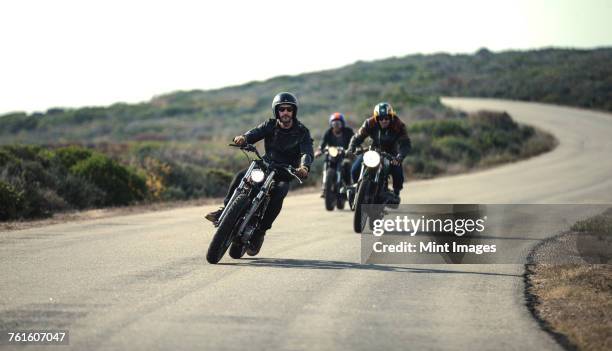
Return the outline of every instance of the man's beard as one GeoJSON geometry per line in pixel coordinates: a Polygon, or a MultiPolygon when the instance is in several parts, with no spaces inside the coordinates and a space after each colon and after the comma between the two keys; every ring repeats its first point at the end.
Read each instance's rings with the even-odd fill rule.
{"type": "Polygon", "coordinates": [[[283,127],[290,127],[293,121],[293,118],[291,117],[287,119],[279,118],[279,120],[280,122],[283,127]]]}

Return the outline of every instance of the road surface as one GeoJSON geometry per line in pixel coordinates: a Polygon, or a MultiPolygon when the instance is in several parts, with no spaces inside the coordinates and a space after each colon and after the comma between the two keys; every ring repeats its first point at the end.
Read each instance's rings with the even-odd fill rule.
{"type": "MultiPolygon", "coordinates": [[[[268,236],[259,257],[235,261],[226,256],[219,265],[206,264],[205,253],[214,229],[202,219],[203,213],[213,207],[185,208],[0,233],[0,329],[69,329],[70,348],[84,350],[246,350],[372,350],[439,349],[552,350],[560,348],[553,339],[539,328],[524,304],[523,265],[360,265],[360,238],[352,232],[352,212],[327,213],[318,194],[305,194],[286,198],[284,209],[268,236]]],[[[508,111],[514,119],[553,133],[561,142],[554,151],[535,158],[474,173],[407,183],[402,194],[404,203],[612,203],[612,115],[549,105],[481,99],[446,99],[445,103],[470,110],[483,108],[508,111]]],[[[556,233],[541,233],[542,238],[556,233]]]]}

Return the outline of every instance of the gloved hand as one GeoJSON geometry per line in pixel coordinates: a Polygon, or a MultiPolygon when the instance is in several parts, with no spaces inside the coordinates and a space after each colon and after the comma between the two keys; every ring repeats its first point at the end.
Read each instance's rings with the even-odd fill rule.
{"type": "Polygon", "coordinates": [[[296,170],[296,175],[302,179],[305,179],[308,175],[309,171],[307,170],[309,169],[304,166],[302,166],[296,170]]]}
{"type": "Polygon", "coordinates": [[[240,146],[244,145],[246,142],[246,137],[243,135],[239,135],[241,136],[237,136],[233,138],[234,143],[240,146]]]}
{"type": "Polygon", "coordinates": [[[346,158],[351,159],[355,156],[355,150],[353,149],[348,149],[345,154],[346,158]]]}
{"type": "Polygon", "coordinates": [[[392,161],[391,159],[391,164],[395,166],[401,165],[402,161],[402,159],[398,156],[396,156],[392,161]]]}

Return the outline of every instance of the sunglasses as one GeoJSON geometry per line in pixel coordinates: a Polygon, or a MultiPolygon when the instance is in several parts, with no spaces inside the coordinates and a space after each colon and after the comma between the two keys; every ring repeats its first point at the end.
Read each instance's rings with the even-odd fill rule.
{"type": "Polygon", "coordinates": [[[383,120],[391,120],[391,116],[382,116],[378,118],[382,121],[383,120]]]}
{"type": "Polygon", "coordinates": [[[285,112],[283,111],[292,112],[294,111],[294,108],[290,106],[280,106],[278,109],[279,112],[285,112]]]}

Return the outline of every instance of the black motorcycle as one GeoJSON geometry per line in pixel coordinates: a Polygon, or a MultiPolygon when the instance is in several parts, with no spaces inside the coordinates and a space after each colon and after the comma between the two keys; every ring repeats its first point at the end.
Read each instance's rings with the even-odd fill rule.
{"type": "Polygon", "coordinates": [[[271,190],[275,182],[274,176],[279,173],[289,174],[302,183],[301,179],[295,174],[296,170],[291,165],[281,164],[262,158],[255,146],[248,144],[241,146],[230,144],[230,146],[238,147],[244,151],[251,163],[246,173],[227,204],[215,225],[217,228],[207,252],[207,262],[214,264],[218,263],[231,245],[229,253],[232,258],[239,259],[244,255],[253,235],[264,215],[270,200],[271,190]],[[246,151],[256,154],[257,158],[251,160],[246,151]]]}
{"type": "Polygon", "coordinates": [[[385,213],[385,207],[397,208],[401,199],[388,189],[388,182],[390,165],[394,157],[385,152],[371,148],[367,151],[358,153],[363,153],[363,161],[359,179],[356,185],[356,192],[352,206],[355,212],[353,224],[355,233],[361,233],[369,219],[370,227],[373,227],[374,220],[382,218],[385,213]]]}
{"type": "Polygon", "coordinates": [[[326,155],[323,171],[322,184],[323,182],[323,191],[325,203],[325,207],[328,211],[332,211],[336,207],[339,209],[344,209],[347,197],[348,184],[345,184],[343,171],[343,161],[345,157],[345,152],[344,148],[335,146],[327,146],[324,151],[325,157],[326,155]]]}

